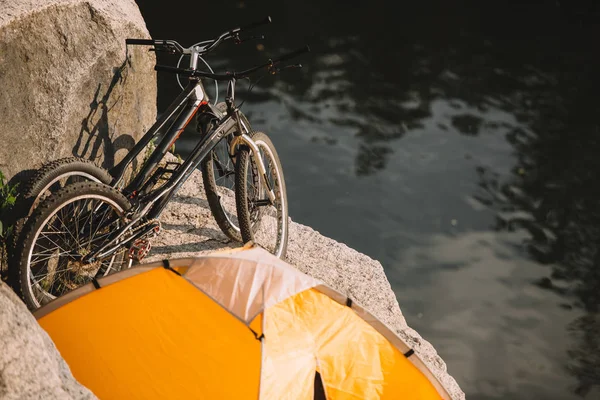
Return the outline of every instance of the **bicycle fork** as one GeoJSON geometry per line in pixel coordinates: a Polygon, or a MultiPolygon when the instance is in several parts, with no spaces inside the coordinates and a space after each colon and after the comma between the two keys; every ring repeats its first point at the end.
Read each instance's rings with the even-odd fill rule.
{"type": "Polygon", "coordinates": [[[259,148],[246,132],[248,132],[248,127],[242,126],[241,118],[239,116],[239,110],[234,106],[235,94],[235,86],[236,80],[233,79],[228,82],[227,93],[225,100],[228,108],[228,113],[232,114],[235,113],[235,121],[239,132],[230,143],[229,154],[232,156],[236,154],[236,147],[241,144],[244,144],[251,149],[252,153],[254,154],[259,172],[260,180],[263,183],[267,190],[267,194],[271,205],[273,205],[276,199],[274,192],[268,180],[266,172],[260,152],[259,148]]]}
{"type": "Polygon", "coordinates": [[[242,134],[235,137],[232,141],[230,145],[230,154],[234,154],[236,146],[242,143],[249,147],[254,155],[256,159],[257,167],[259,171],[259,176],[262,182],[265,186],[267,190],[267,194],[272,205],[276,199],[273,189],[270,184],[267,177],[267,172],[263,163],[262,157],[259,149],[255,142],[246,134],[242,134]]]}

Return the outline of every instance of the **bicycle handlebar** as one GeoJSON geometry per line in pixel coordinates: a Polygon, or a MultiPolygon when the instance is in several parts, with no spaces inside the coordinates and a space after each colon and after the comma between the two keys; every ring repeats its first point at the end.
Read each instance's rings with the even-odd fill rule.
{"type": "Polygon", "coordinates": [[[266,18],[260,21],[255,22],[243,27],[239,28],[237,28],[239,33],[239,31],[249,30],[253,29],[261,25],[265,25],[271,23],[272,21],[271,17],[269,16],[266,17],[266,18]]]}
{"type": "Polygon", "coordinates": [[[176,49],[179,53],[186,54],[191,54],[194,49],[198,55],[202,55],[211,51],[219,45],[223,41],[234,37],[243,31],[253,29],[261,25],[272,23],[271,17],[267,16],[265,19],[250,24],[244,27],[235,28],[225,32],[220,35],[209,44],[200,48],[192,49],[193,46],[189,48],[185,48],[177,42],[173,40],[138,39],[132,39],[130,38],[126,39],[126,45],[152,45],[156,47],[163,46],[171,46],[176,49]]]}
{"type": "Polygon", "coordinates": [[[276,59],[272,60],[273,64],[279,63],[298,56],[304,53],[309,52],[310,52],[310,47],[307,45],[303,46],[305,47],[299,48],[297,49],[276,59]]]}
{"type": "Polygon", "coordinates": [[[223,74],[218,74],[208,73],[196,70],[186,69],[160,65],[156,65],[154,69],[157,71],[161,71],[179,74],[190,77],[203,77],[216,80],[225,81],[236,79],[240,79],[248,76],[252,73],[262,68],[266,67],[270,68],[283,61],[293,58],[310,51],[310,47],[307,45],[275,59],[269,60],[269,62],[265,64],[253,67],[249,69],[239,72],[234,72],[223,74]]]}
{"type": "Polygon", "coordinates": [[[126,44],[135,45],[154,45],[155,43],[154,44],[155,41],[151,39],[135,39],[127,38],[126,40],[126,44]]]}

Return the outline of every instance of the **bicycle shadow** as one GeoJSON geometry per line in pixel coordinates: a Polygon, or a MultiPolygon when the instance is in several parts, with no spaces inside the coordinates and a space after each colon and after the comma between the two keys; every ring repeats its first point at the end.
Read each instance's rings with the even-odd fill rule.
{"type": "MultiPolygon", "coordinates": [[[[78,138],[72,150],[73,156],[85,158],[96,162],[102,159],[100,166],[106,169],[110,169],[116,164],[115,155],[120,150],[130,151],[135,145],[135,138],[128,134],[121,134],[112,140],[116,133],[110,134],[111,118],[115,123],[119,120],[110,112],[123,101],[123,93],[114,90],[124,86],[127,80],[128,69],[131,65],[129,54],[125,58],[122,64],[113,69],[113,76],[104,94],[102,94],[102,83],[98,84],[87,115],[82,121],[78,138]],[[116,92],[118,97],[113,98],[116,92]]],[[[136,168],[136,159],[132,168],[136,168]]]]}
{"type": "Polygon", "coordinates": [[[172,202],[183,204],[187,204],[196,205],[206,209],[209,209],[209,204],[207,200],[197,197],[181,195],[176,195],[178,196],[173,197],[172,202]]]}
{"type": "Polygon", "coordinates": [[[164,230],[163,235],[168,234],[171,239],[170,241],[160,240],[160,237],[152,247],[151,256],[161,255],[163,258],[168,255],[174,254],[195,253],[206,251],[212,251],[221,249],[241,246],[241,243],[237,243],[229,239],[219,230],[207,227],[196,227],[187,225],[162,223],[164,230]],[[174,241],[176,243],[169,243],[174,241]]]}
{"type": "Polygon", "coordinates": [[[241,246],[241,244],[226,243],[213,239],[207,239],[194,242],[189,242],[172,245],[161,245],[153,246],[150,255],[155,258],[158,253],[163,259],[167,255],[171,256],[175,254],[179,257],[183,257],[183,254],[197,254],[202,252],[206,252],[241,246]]]}

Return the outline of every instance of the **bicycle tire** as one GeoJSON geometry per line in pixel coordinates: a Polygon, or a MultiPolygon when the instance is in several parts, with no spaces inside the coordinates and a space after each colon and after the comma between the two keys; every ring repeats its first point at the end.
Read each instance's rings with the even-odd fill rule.
{"type": "MultiPolygon", "coordinates": [[[[242,238],[237,217],[236,206],[234,202],[234,196],[235,178],[231,175],[235,175],[235,161],[229,157],[227,136],[220,140],[215,148],[206,158],[201,165],[205,193],[212,214],[219,227],[226,236],[232,240],[241,242],[242,238]],[[230,196],[224,192],[231,191],[230,196]],[[225,163],[220,159],[225,158],[225,163]],[[228,179],[230,175],[232,179],[228,179]]],[[[248,119],[240,112],[241,121],[248,135],[252,136],[252,131],[248,119]]],[[[215,105],[220,111],[225,114],[227,110],[226,104],[222,102],[215,105]]],[[[227,135],[233,136],[233,131],[227,135]]]]}
{"type": "Polygon", "coordinates": [[[129,267],[131,262],[123,250],[109,259],[92,264],[83,264],[77,259],[102,245],[101,239],[124,223],[124,215],[130,207],[128,199],[112,187],[98,182],[80,182],[66,186],[47,198],[38,206],[27,220],[18,243],[19,253],[15,257],[18,261],[18,268],[11,268],[13,288],[30,309],[36,309],[55,298],[83,284],[90,282],[99,270],[105,267],[104,275],[129,267]],[[32,260],[33,256],[42,257],[34,261],[35,269],[46,270],[45,276],[35,275],[32,269],[32,260]],[[74,283],[65,281],[59,272],[64,276],[77,276],[77,281],[73,278],[74,283]],[[41,282],[50,275],[52,279],[51,283],[41,282]],[[37,282],[31,282],[32,277],[38,278],[37,282]],[[51,285],[49,289],[42,287],[47,284],[51,285]],[[54,292],[50,291],[58,285],[54,292]]]}
{"type": "Polygon", "coordinates": [[[266,205],[265,202],[268,198],[263,184],[258,178],[256,159],[249,148],[241,146],[237,156],[236,171],[236,182],[235,189],[238,218],[243,241],[247,242],[251,241],[260,246],[265,248],[270,252],[280,258],[285,258],[287,247],[289,229],[287,196],[281,163],[275,148],[268,136],[262,132],[255,132],[252,138],[261,151],[264,165],[269,179],[269,183],[274,190],[276,199],[274,204],[266,205]]]}
{"type": "Polygon", "coordinates": [[[13,227],[12,239],[8,243],[8,251],[9,257],[13,253],[21,231],[27,219],[45,197],[70,183],[73,183],[78,180],[86,180],[110,184],[112,180],[112,176],[105,170],[86,159],[75,157],[68,157],[46,163],[30,177],[19,191],[20,197],[14,208],[11,223],[13,227]]]}

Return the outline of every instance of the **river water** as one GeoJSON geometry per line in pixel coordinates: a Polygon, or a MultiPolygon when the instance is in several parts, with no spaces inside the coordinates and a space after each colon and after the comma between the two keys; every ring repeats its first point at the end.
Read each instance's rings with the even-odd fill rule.
{"type": "MultiPolygon", "coordinates": [[[[298,59],[304,68],[287,70],[275,77],[267,76],[248,94],[241,81],[236,96],[246,100],[242,108],[256,129],[267,131],[274,141],[284,166],[291,217],[382,262],[408,323],[434,345],[470,399],[600,399],[600,156],[598,27],[600,8],[592,1],[520,1],[492,2],[426,0],[403,6],[379,0],[365,2],[326,0],[245,2],[173,0],[157,9],[156,2],[137,0],[153,38],[178,40],[186,45],[215,36],[225,30],[272,15],[274,23],[258,30],[268,38],[235,46],[227,42],[206,59],[218,71],[244,69],[307,43],[313,52],[298,59]]],[[[164,109],[178,92],[173,76],[159,74],[159,109],[164,109]]],[[[183,153],[193,145],[193,133],[186,134],[176,146],[183,153]]],[[[162,56],[160,62],[173,64],[173,59],[162,56]]]]}

